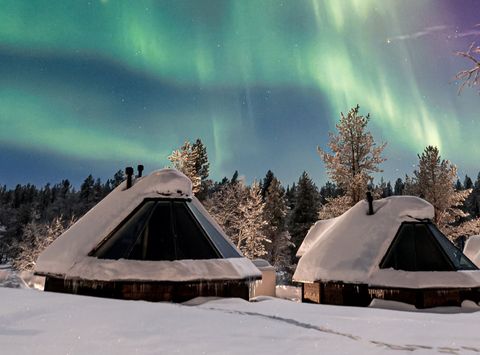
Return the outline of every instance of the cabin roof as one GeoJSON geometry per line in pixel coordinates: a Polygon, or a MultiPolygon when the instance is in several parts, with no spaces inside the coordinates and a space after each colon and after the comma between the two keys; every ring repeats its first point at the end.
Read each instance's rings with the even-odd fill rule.
{"type": "Polygon", "coordinates": [[[393,196],[384,199],[373,201],[374,215],[367,215],[368,205],[367,201],[361,201],[342,215],[331,220],[317,222],[310,230],[299,250],[300,259],[297,268],[293,277],[294,281],[302,282],[329,281],[339,281],[351,283],[363,283],[375,286],[416,288],[433,287],[480,287],[480,271],[406,271],[380,267],[381,263],[390,247],[402,223],[423,221],[433,219],[434,213],[433,206],[424,200],[413,196],[393,196]]]}

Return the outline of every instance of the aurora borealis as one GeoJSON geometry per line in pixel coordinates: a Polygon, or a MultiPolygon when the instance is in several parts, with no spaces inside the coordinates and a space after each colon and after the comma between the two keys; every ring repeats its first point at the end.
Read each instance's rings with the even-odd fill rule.
{"type": "Polygon", "coordinates": [[[77,183],[90,173],[105,178],[123,166],[143,163],[150,170],[168,165],[166,157],[186,139],[201,138],[207,146],[213,179],[229,176],[237,169],[250,179],[262,177],[270,168],[286,183],[292,183],[305,169],[318,181],[325,180],[326,174],[316,151],[316,145],[325,145],[339,115],[358,103],[362,113],[371,113],[370,127],[377,141],[388,141],[384,177],[391,179],[410,174],[417,155],[428,144],[438,145],[443,156],[459,166],[459,174],[475,176],[480,168],[480,98],[475,90],[467,89],[459,96],[453,75],[471,64],[454,55],[453,51],[466,49],[472,41],[480,39],[480,2],[473,0],[423,0],[419,1],[371,0],[289,0],[55,1],[13,1],[0,1],[0,184],[56,182],[65,177],[77,183]]]}

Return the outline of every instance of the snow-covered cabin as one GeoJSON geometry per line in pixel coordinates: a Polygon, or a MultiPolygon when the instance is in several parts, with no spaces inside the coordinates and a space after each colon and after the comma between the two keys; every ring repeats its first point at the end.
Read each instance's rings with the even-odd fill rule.
{"type": "Polygon", "coordinates": [[[174,169],[163,169],[133,180],[129,189],[127,181],[122,183],[49,246],[38,258],[35,273],[46,277],[45,290],[115,298],[181,302],[199,296],[217,296],[249,298],[250,285],[262,275],[255,265],[240,253],[192,193],[192,183],[186,176],[174,169]]]}
{"type": "Polygon", "coordinates": [[[320,303],[367,306],[374,297],[413,304],[420,308],[444,305],[459,305],[465,298],[480,302],[480,272],[474,264],[441,233],[431,221],[434,216],[433,206],[424,200],[413,196],[395,196],[373,201],[373,215],[368,215],[369,206],[366,200],[361,201],[338,218],[317,222],[309,231],[297,254],[300,258],[293,280],[302,283],[304,300],[320,303]]]}

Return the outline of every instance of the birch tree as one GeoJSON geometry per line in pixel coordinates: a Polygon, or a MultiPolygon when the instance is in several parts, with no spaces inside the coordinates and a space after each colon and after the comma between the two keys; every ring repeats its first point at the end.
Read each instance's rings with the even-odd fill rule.
{"type": "Polygon", "coordinates": [[[386,160],[382,155],[386,143],[377,146],[371,133],[367,130],[367,126],[370,119],[370,115],[362,116],[359,112],[359,107],[358,105],[353,108],[345,115],[341,112],[340,122],[336,124],[337,134],[331,133],[328,145],[330,153],[317,146],[317,151],[324,162],[329,176],[345,193],[350,200],[350,207],[365,197],[368,184],[372,182],[373,178],[372,174],[376,172],[383,172],[378,166],[386,160]]]}

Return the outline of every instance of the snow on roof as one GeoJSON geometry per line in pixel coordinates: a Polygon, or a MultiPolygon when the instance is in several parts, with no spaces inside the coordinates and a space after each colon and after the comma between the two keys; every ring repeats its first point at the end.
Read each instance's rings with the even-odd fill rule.
{"type": "Polygon", "coordinates": [[[382,286],[415,288],[448,286],[453,287],[461,287],[480,286],[480,272],[476,271],[441,272],[412,272],[389,269],[380,269],[379,266],[394,238],[402,222],[434,218],[434,210],[432,205],[420,198],[411,196],[393,196],[384,199],[373,201],[375,215],[367,216],[368,204],[364,199],[342,215],[334,219],[315,224],[310,230],[305,239],[305,244],[300,247],[301,257],[292,280],[299,282],[330,281],[338,281],[354,283],[364,283],[374,286],[382,286]]]}
{"type": "Polygon", "coordinates": [[[465,244],[464,249],[464,254],[474,263],[479,267],[480,267],[480,235],[476,235],[468,238],[465,244]]]}
{"type": "Polygon", "coordinates": [[[333,225],[336,220],[336,218],[325,220],[320,220],[315,223],[309,230],[307,234],[297,252],[295,256],[299,257],[303,256],[318,240],[331,225],[333,225]]]}
{"type": "MultiPolygon", "coordinates": [[[[141,178],[136,179],[131,189],[126,189],[126,181],[121,184],[50,245],[38,258],[35,270],[36,274],[59,276],[67,278],[81,278],[106,281],[115,280],[140,280],[173,281],[206,280],[255,278],[261,275],[260,271],[246,258],[237,258],[198,260],[153,261],[129,260],[122,259],[116,260],[100,259],[87,255],[95,248],[119,226],[145,199],[156,198],[189,199],[211,222],[211,218],[201,204],[192,194],[191,181],[182,173],[174,169],[161,169],[141,178]]],[[[216,223],[212,223],[221,235],[228,240],[227,236],[216,223]]]]}

